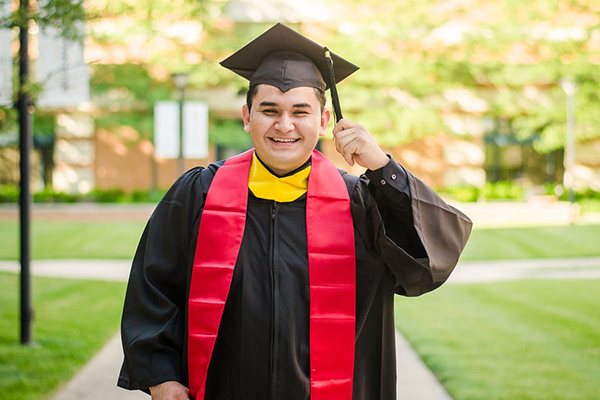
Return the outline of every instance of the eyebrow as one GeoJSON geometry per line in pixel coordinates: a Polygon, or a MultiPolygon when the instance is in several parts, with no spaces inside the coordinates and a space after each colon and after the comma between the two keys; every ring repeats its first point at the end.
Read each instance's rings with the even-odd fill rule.
{"type": "Polygon", "coordinates": [[[293,105],[293,108],[312,108],[312,105],[309,103],[298,103],[293,105]]]}
{"type": "MultiPolygon", "coordinates": [[[[264,101],[259,104],[259,107],[275,107],[279,106],[279,104],[275,102],[264,101]]],[[[309,103],[297,103],[299,104],[295,104],[291,107],[296,108],[312,108],[312,105],[309,103]]]]}

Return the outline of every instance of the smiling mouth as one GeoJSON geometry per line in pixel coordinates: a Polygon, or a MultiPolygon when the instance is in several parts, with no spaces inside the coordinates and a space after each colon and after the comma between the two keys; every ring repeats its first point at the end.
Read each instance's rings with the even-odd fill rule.
{"type": "Polygon", "coordinates": [[[294,143],[298,141],[299,139],[300,138],[292,139],[284,139],[272,138],[268,138],[271,140],[277,143],[294,143]]]}

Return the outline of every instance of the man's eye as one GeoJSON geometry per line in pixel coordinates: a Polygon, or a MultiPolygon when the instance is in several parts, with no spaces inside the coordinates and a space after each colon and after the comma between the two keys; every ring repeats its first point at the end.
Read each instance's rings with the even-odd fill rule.
{"type": "Polygon", "coordinates": [[[297,115],[307,115],[308,113],[307,111],[299,110],[300,111],[295,111],[294,114],[297,115]]]}
{"type": "Polygon", "coordinates": [[[272,109],[267,109],[263,110],[263,113],[270,115],[276,114],[277,112],[276,110],[272,109]]]}

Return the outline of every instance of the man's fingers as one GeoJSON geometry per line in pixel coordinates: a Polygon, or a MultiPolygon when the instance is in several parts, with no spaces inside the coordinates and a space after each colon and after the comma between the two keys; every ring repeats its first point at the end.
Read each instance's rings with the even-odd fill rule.
{"type": "Polygon", "coordinates": [[[360,148],[356,137],[349,136],[351,137],[342,138],[344,139],[337,143],[338,151],[351,166],[354,165],[355,160],[354,157],[358,152],[360,148]]]}
{"type": "Polygon", "coordinates": [[[334,136],[341,131],[342,131],[347,128],[345,128],[345,121],[347,121],[343,119],[338,122],[337,122],[333,128],[332,132],[334,136]]]}
{"type": "Polygon", "coordinates": [[[335,133],[334,139],[337,147],[339,151],[347,145],[347,144],[356,139],[357,135],[357,131],[353,128],[349,128],[342,131],[339,131],[336,135],[335,133]]]}
{"type": "Polygon", "coordinates": [[[352,166],[356,163],[366,168],[373,169],[379,168],[387,163],[388,159],[385,154],[377,144],[371,134],[362,126],[347,120],[341,120],[334,128],[334,138],[336,146],[336,150],[342,155],[348,164],[352,166]]]}
{"type": "Polygon", "coordinates": [[[346,158],[345,149],[345,148],[349,142],[349,141],[353,139],[347,135],[340,134],[337,136],[335,136],[334,140],[336,148],[336,150],[346,158]]]}
{"type": "Polygon", "coordinates": [[[382,167],[389,161],[388,157],[378,145],[373,137],[367,129],[350,121],[342,119],[334,128],[333,132],[336,145],[336,149],[351,166],[356,162],[363,167],[374,170],[382,167]]]}
{"type": "Polygon", "coordinates": [[[332,131],[332,132],[334,136],[338,134],[338,133],[355,127],[358,126],[358,125],[346,119],[342,119],[335,125],[332,131]]]}
{"type": "Polygon", "coordinates": [[[336,150],[341,154],[348,164],[353,165],[354,162],[353,157],[353,153],[347,150],[347,146],[342,146],[338,144],[336,146],[336,150]]]}
{"type": "Polygon", "coordinates": [[[353,156],[352,154],[345,153],[347,154],[343,154],[344,158],[349,165],[353,166],[354,165],[354,161],[353,156]]]}

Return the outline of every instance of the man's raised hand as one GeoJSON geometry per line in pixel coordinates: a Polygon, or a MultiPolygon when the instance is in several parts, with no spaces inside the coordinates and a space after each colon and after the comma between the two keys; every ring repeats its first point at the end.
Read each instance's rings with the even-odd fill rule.
{"type": "Polygon", "coordinates": [[[390,160],[379,146],[369,131],[362,126],[345,119],[341,119],[334,127],[333,132],[336,149],[352,167],[356,161],[356,163],[371,170],[375,170],[384,167],[390,160]]]}

